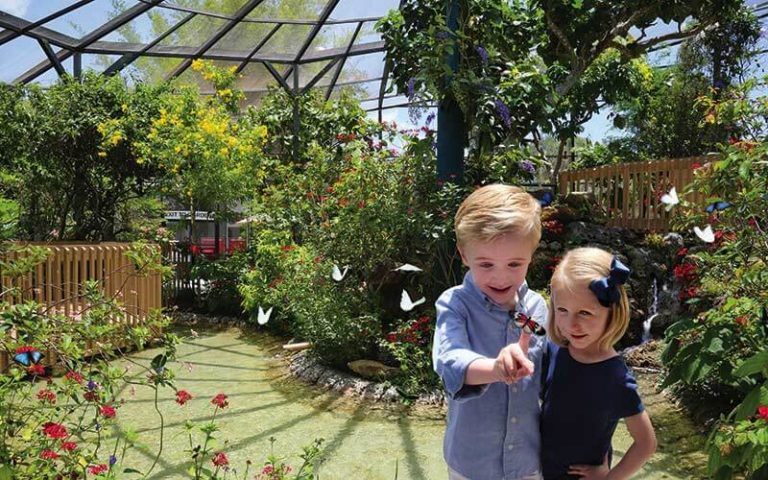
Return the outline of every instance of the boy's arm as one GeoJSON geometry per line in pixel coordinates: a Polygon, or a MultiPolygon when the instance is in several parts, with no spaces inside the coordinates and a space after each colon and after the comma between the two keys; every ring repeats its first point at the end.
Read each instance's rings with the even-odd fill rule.
{"type": "Polygon", "coordinates": [[[646,410],[625,419],[625,423],[630,434],[633,439],[633,443],[621,460],[615,467],[609,470],[606,462],[601,466],[585,465],[572,465],[569,469],[569,474],[580,475],[583,480],[621,480],[628,479],[642,467],[655,452],[657,444],[653,427],[646,410]]]}
{"type": "Polygon", "coordinates": [[[465,385],[478,385],[502,382],[509,384],[532,374],[534,370],[534,366],[527,356],[530,334],[522,333],[518,343],[512,343],[503,348],[495,359],[488,358],[478,359],[472,362],[467,369],[465,377],[465,385]]]}

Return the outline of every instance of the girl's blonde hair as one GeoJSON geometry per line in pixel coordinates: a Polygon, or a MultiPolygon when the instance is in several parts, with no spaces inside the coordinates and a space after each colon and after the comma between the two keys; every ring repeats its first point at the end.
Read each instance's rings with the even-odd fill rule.
{"type": "Polygon", "coordinates": [[[521,188],[513,186],[498,184],[493,184],[479,188],[469,195],[461,204],[455,216],[455,228],[457,243],[460,248],[470,241],[479,241],[484,242],[491,241],[505,234],[511,234],[521,238],[529,239],[535,248],[541,239],[541,207],[538,201],[531,195],[521,188]]]}
{"type": "MultiPolygon", "coordinates": [[[[588,285],[594,280],[609,276],[611,264],[614,256],[610,253],[598,248],[590,247],[581,247],[568,252],[554,270],[551,282],[552,298],[555,289],[573,292],[576,285],[588,285]]],[[[610,311],[606,328],[598,343],[600,349],[607,349],[613,347],[623,336],[629,324],[629,302],[624,285],[619,285],[620,300],[609,307],[610,311]]],[[[551,297],[548,318],[548,332],[552,340],[560,346],[566,346],[568,342],[560,333],[555,325],[553,301],[551,297]]]]}

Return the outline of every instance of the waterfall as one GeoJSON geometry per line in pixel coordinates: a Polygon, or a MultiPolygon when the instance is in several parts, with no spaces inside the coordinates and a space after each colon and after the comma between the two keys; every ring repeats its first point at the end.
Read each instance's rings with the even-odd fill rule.
{"type": "Polygon", "coordinates": [[[650,331],[652,322],[658,315],[658,290],[657,279],[654,277],[652,287],[652,294],[653,296],[652,303],[649,309],[647,318],[643,323],[643,330],[641,344],[648,342],[651,338],[650,331]]]}

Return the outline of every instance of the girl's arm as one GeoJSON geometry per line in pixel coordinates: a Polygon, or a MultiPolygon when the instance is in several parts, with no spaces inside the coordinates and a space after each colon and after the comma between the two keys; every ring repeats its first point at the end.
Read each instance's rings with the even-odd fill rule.
{"type": "Polygon", "coordinates": [[[657,444],[654,430],[647,412],[644,411],[633,416],[625,418],[625,424],[633,440],[632,444],[618,464],[610,470],[607,479],[613,480],[630,478],[636,472],[649,460],[656,450],[657,444]]]}
{"type": "Polygon", "coordinates": [[[654,430],[647,412],[644,411],[630,417],[625,418],[625,423],[630,434],[633,439],[633,443],[616,466],[608,471],[607,462],[599,466],[583,465],[572,465],[569,470],[570,474],[580,475],[583,480],[621,480],[628,479],[642,467],[655,452],[657,444],[654,430]]]}

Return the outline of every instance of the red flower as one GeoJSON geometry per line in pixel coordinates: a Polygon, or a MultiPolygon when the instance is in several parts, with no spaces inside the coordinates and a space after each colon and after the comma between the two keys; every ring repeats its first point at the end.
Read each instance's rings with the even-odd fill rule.
{"type": "Polygon", "coordinates": [[[40,376],[45,375],[45,369],[42,365],[38,364],[34,364],[29,367],[27,371],[31,374],[40,376]]]}
{"type": "Polygon", "coordinates": [[[57,399],[55,392],[48,389],[41,389],[37,394],[38,400],[52,404],[55,404],[57,399]]]}
{"type": "Polygon", "coordinates": [[[694,162],[691,166],[693,170],[696,170],[702,167],[702,164],[698,162],[694,162]]]}
{"type": "Polygon", "coordinates": [[[338,205],[343,208],[343,207],[347,207],[349,204],[349,200],[346,198],[342,198],[337,201],[338,205]]]}
{"type": "Polygon", "coordinates": [[[223,393],[218,393],[211,401],[211,403],[222,409],[228,406],[227,396],[223,393]]]}
{"type": "Polygon", "coordinates": [[[99,410],[99,412],[103,417],[108,418],[114,418],[116,414],[116,412],[115,408],[109,405],[102,405],[99,410]]]}
{"type": "Polygon", "coordinates": [[[274,470],[274,466],[272,464],[268,464],[264,466],[261,473],[263,475],[269,475],[273,474],[274,470]]]}
{"type": "Polygon", "coordinates": [[[68,371],[65,375],[65,380],[67,380],[81,384],[84,382],[84,377],[80,374],[78,372],[72,371],[68,371]]]}
{"type": "Polygon", "coordinates": [[[314,256],[313,262],[316,264],[321,262],[322,260],[322,256],[316,256],[315,258],[314,256]]]}
{"type": "Polygon", "coordinates": [[[306,197],[310,200],[312,200],[316,197],[315,196],[314,192],[310,191],[306,193],[306,197]]]}
{"type": "Polygon", "coordinates": [[[281,247],[281,250],[285,252],[291,251],[295,249],[295,246],[293,245],[285,245],[281,247]]]}
{"type": "Polygon", "coordinates": [[[333,186],[329,186],[326,188],[326,192],[330,194],[333,193],[334,193],[334,188],[333,186]]]}
{"type": "Polygon", "coordinates": [[[764,405],[758,407],[758,417],[764,419],[764,420],[768,420],[768,406],[764,405]]]}
{"type": "Polygon", "coordinates": [[[395,334],[391,333],[389,334],[388,334],[386,338],[389,343],[394,343],[397,341],[397,337],[395,334]]]}
{"type": "Polygon", "coordinates": [[[679,299],[681,300],[685,300],[690,298],[694,298],[698,296],[698,289],[695,287],[689,287],[688,289],[682,290],[679,294],[679,299]]]}
{"type": "Polygon", "coordinates": [[[219,452],[214,455],[214,456],[212,460],[213,465],[214,465],[218,467],[226,466],[229,464],[229,460],[224,452],[219,452]]]}
{"type": "Polygon", "coordinates": [[[49,449],[44,449],[40,454],[40,458],[44,460],[55,460],[59,458],[60,456],[59,454],[49,449]]]}
{"type": "Polygon", "coordinates": [[[38,351],[35,347],[28,345],[24,346],[22,346],[17,348],[15,351],[16,354],[19,354],[24,353],[38,351]]]}
{"type": "Polygon", "coordinates": [[[63,442],[61,445],[61,449],[67,451],[72,451],[78,448],[77,444],[74,442],[63,442]]]}
{"type": "Polygon", "coordinates": [[[186,402],[192,399],[194,397],[185,390],[178,390],[176,393],[176,403],[183,406],[186,402]]]}
{"type": "Polygon", "coordinates": [[[96,401],[98,398],[98,394],[94,391],[89,391],[84,393],[84,399],[87,401],[96,401]]]}
{"type": "Polygon", "coordinates": [[[674,277],[679,280],[692,281],[696,279],[697,266],[692,263],[682,263],[674,267],[673,272],[674,277]]]}
{"type": "Polygon", "coordinates": [[[93,475],[99,475],[105,472],[109,469],[107,465],[105,464],[99,464],[97,465],[93,465],[87,470],[93,475]]]}
{"type": "Polygon", "coordinates": [[[679,257],[683,257],[687,255],[688,251],[689,250],[685,247],[683,247],[679,249],[676,254],[679,257]]]}
{"type": "Polygon", "coordinates": [[[194,244],[190,246],[190,251],[194,256],[199,255],[201,251],[199,246],[195,244],[194,244]]]}
{"type": "Polygon", "coordinates": [[[542,225],[546,231],[554,235],[560,235],[564,233],[565,229],[563,224],[557,219],[552,219],[554,220],[549,220],[542,222],[542,225]]]}
{"type": "Polygon", "coordinates": [[[363,208],[366,206],[366,202],[363,200],[362,200],[357,203],[358,208],[362,209],[363,208]]]}
{"type": "Polygon", "coordinates": [[[739,316],[734,319],[734,320],[736,323],[742,326],[746,326],[748,324],[748,320],[746,316],[739,316]]]}
{"type": "Polygon", "coordinates": [[[68,436],[68,431],[63,425],[55,423],[49,422],[43,425],[43,433],[49,438],[53,439],[57,439],[64,438],[68,436]]]}

